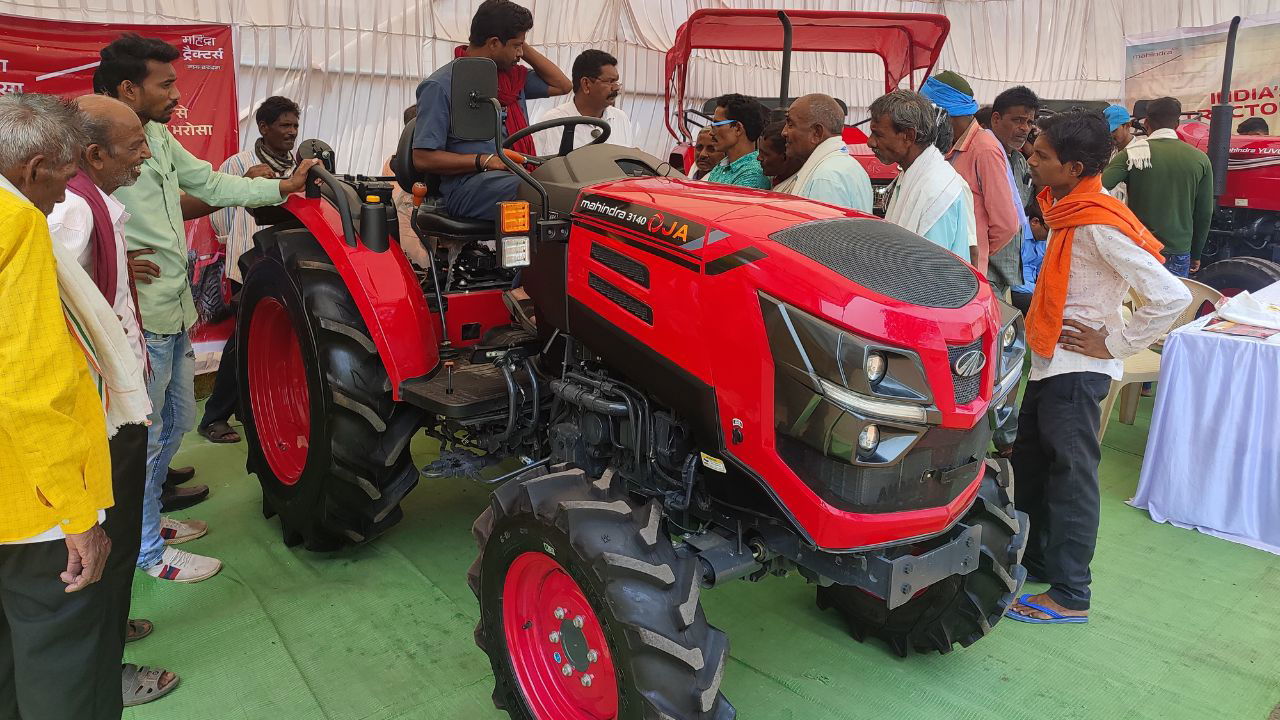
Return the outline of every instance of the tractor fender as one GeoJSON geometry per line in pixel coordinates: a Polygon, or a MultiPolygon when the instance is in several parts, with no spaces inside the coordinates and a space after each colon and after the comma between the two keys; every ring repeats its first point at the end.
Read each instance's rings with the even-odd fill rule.
{"type": "Polygon", "coordinates": [[[430,312],[416,276],[400,248],[393,242],[387,251],[375,252],[361,242],[355,247],[348,246],[343,239],[341,216],[332,204],[321,198],[307,198],[300,194],[293,194],[280,206],[305,226],[330,259],[352,296],[389,377],[393,399],[401,402],[401,386],[407,380],[429,375],[439,367],[439,341],[434,317],[430,312]]]}

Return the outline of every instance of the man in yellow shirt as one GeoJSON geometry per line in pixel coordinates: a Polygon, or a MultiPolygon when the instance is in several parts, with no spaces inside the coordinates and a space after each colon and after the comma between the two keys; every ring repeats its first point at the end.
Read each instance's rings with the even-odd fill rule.
{"type": "Polygon", "coordinates": [[[83,144],[83,132],[74,105],[56,97],[32,94],[0,96],[0,215],[0,418],[0,717],[20,717],[26,720],[119,719],[94,703],[99,673],[117,673],[117,663],[104,663],[105,591],[97,584],[111,545],[100,525],[104,510],[112,505],[111,472],[103,407],[84,355],[69,330],[59,297],[54,256],[45,216],[63,197],[83,144]]]}

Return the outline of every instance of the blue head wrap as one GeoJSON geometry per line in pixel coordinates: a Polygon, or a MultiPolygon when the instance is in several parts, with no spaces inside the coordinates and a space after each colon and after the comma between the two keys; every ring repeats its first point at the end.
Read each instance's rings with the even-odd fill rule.
{"type": "Polygon", "coordinates": [[[1131,118],[1130,114],[1123,106],[1117,105],[1110,105],[1102,112],[1108,123],[1109,131],[1113,132],[1119,127],[1130,122],[1131,118]]]}
{"type": "Polygon", "coordinates": [[[921,94],[940,108],[944,110],[952,117],[972,116],[978,111],[979,106],[975,98],[960,91],[934,77],[929,77],[921,88],[921,94]]]}

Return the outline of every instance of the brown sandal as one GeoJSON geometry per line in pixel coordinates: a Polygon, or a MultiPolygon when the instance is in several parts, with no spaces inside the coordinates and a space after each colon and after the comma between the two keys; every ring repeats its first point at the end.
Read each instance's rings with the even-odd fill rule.
{"type": "Polygon", "coordinates": [[[160,680],[167,671],[159,668],[154,668],[132,664],[122,664],[122,694],[124,707],[132,707],[150,702],[160,698],[172,692],[180,684],[180,679],[176,674],[168,685],[160,687],[160,680]]]}
{"type": "Polygon", "coordinates": [[[151,634],[154,630],[154,625],[151,621],[143,619],[128,619],[125,642],[128,643],[143,639],[151,634]]]}

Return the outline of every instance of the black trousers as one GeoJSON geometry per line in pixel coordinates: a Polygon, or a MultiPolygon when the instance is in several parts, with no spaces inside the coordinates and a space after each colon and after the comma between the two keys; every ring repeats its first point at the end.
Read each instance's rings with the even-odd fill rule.
{"type": "Polygon", "coordinates": [[[1030,517],[1030,534],[1023,562],[1029,572],[1051,585],[1048,594],[1065,609],[1088,610],[1090,603],[1090,563],[1095,552],[1100,510],[1100,493],[1098,475],[1101,447],[1097,436],[1100,420],[1100,405],[1110,388],[1110,377],[1092,372],[1063,374],[1028,383],[1024,392],[1012,460],[1016,481],[1015,505],[1030,517]]]}
{"type": "MultiPolygon", "coordinates": [[[[206,402],[205,411],[199,425],[203,427],[218,421],[227,422],[234,415],[238,415],[239,390],[237,375],[237,353],[236,332],[234,328],[232,334],[224,346],[211,393],[206,402]]],[[[241,284],[231,281],[233,295],[238,296],[241,284]]],[[[232,307],[235,308],[238,303],[233,302],[232,307]]]]}
{"type": "MultiPolygon", "coordinates": [[[[143,500],[145,484],[148,434],[146,425],[124,425],[110,442],[114,504],[106,513],[104,528],[113,544],[101,582],[106,593],[107,619],[103,626],[105,663],[113,662],[118,666],[122,660],[136,562],[140,546],[143,500]]],[[[120,676],[103,677],[100,689],[99,703],[105,708],[121,708],[122,699],[120,676]]]]}
{"type": "Polygon", "coordinates": [[[68,555],[65,540],[22,545],[0,545],[0,720],[120,720],[120,660],[109,661],[103,650],[108,588],[101,580],[75,593],[67,593],[59,574],[66,569],[68,555]],[[105,708],[99,701],[99,689],[109,681],[116,684],[115,704],[105,708]]]}

